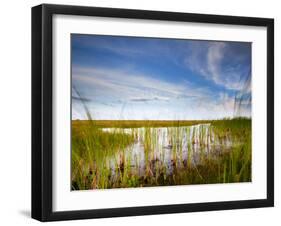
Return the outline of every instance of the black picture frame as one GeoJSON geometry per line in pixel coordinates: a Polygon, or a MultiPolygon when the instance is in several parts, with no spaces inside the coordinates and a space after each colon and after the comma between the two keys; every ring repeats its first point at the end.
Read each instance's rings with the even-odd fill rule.
{"type": "Polygon", "coordinates": [[[260,18],[197,14],[126,9],[74,6],[43,4],[32,8],[32,218],[42,221],[71,220],[76,219],[118,217],[140,215],[161,214],[202,211],[221,210],[264,207],[269,207],[274,206],[274,19],[260,18]],[[54,14],[92,16],[119,18],[190,22],[219,24],[230,25],[236,25],[259,26],[267,28],[267,173],[267,198],[263,199],[240,201],[232,201],[201,203],[183,204],[177,204],[154,206],[85,210],[79,210],[56,212],[52,210],[52,129],[52,102],[52,19],[54,14]]]}

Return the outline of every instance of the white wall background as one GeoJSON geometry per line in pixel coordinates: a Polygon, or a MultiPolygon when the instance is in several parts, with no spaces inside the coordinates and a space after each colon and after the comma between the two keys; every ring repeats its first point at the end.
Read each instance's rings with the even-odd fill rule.
{"type": "MultiPolygon", "coordinates": [[[[38,222],[30,218],[31,162],[31,56],[31,7],[44,2],[35,0],[21,1],[1,1],[1,15],[0,55],[0,131],[0,225],[38,225],[38,222]]],[[[281,82],[280,76],[281,68],[278,63],[281,59],[281,31],[280,27],[281,21],[280,7],[277,1],[271,0],[257,1],[233,0],[229,1],[221,0],[204,1],[200,0],[172,0],[168,1],[158,0],[98,0],[94,1],[86,0],[62,0],[58,1],[46,1],[45,3],[65,4],[142,9],[202,13],[275,18],[275,116],[275,191],[275,208],[267,208],[193,213],[119,218],[61,222],[51,223],[58,225],[143,225],[153,224],[170,225],[180,224],[213,225],[264,225],[278,222],[281,209],[281,165],[276,161],[280,158],[281,140],[281,105],[280,101],[281,95],[281,90],[278,86],[281,82]]]]}

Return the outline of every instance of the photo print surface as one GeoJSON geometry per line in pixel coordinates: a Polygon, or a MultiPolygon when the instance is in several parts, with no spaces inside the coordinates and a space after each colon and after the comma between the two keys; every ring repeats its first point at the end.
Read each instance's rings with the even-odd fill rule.
{"type": "Polygon", "coordinates": [[[241,42],[197,40],[99,35],[71,34],[72,127],[71,132],[71,190],[80,190],[143,187],[204,184],[251,182],[252,176],[251,168],[252,162],[251,96],[251,42],[241,42]]]}

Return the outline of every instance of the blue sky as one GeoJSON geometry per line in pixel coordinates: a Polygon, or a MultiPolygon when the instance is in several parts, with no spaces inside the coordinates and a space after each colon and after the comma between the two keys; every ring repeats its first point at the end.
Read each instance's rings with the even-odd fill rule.
{"type": "Polygon", "coordinates": [[[83,103],[87,106],[93,119],[130,120],[181,120],[204,119],[216,119],[225,117],[244,116],[251,117],[251,43],[214,41],[167,39],[117,36],[87,35],[72,34],[71,42],[72,54],[72,119],[87,119],[83,103]]]}

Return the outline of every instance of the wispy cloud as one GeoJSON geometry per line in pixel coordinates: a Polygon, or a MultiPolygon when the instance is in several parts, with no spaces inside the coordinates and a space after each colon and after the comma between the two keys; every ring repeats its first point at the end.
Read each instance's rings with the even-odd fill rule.
{"type": "MultiPolygon", "coordinates": [[[[89,105],[95,117],[110,118],[114,117],[118,119],[122,118],[133,118],[137,119],[147,117],[151,119],[167,119],[171,118],[186,119],[186,117],[194,119],[229,117],[235,116],[235,97],[222,92],[218,94],[214,93],[207,89],[202,89],[202,87],[193,87],[190,83],[174,84],[152,78],[147,75],[139,74],[133,72],[110,69],[94,68],[86,68],[76,67],[73,71],[73,79],[77,87],[83,89],[86,101],[93,100],[89,105]],[[92,99],[87,97],[92,95],[92,99]],[[115,111],[115,114],[109,113],[115,111]]],[[[250,116],[250,109],[244,103],[240,103],[240,114],[250,116]]]]}
{"type": "Polygon", "coordinates": [[[102,97],[100,98],[119,99],[123,101],[159,101],[163,100],[167,101],[181,97],[187,98],[192,97],[192,98],[197,97],[207,96],[209,93],[207,89],[203,92],[195,87],[179,84],[170,83],[165,81],[154,78],[148,75],[140,74],[133,71],[114,69],[99,68],[83,67],[74,67],[72,77],[78,86],[82,86],[91,90],[87,95],[94,94],[93,98],[102,97]]]}
{"type": "Polygon", "coordinates": [[[236,116],[240,115],[251,116],[251,48],[249,43],[239,43],[211,41],[178,40],[137,38],[106,36],[91,36],[83,37],[79,36],[73,43],[72,82],[81,95],[80,100],[73,91],[73,117],[84,118],[83,108],[80,102],[85,102],[94,118],[101,119],[206,119],[236,116]]]}
{"type": "Polygon", "coordinates": [[[167,101],[171,100],[169,98],[165,98],[161,97],[162,98],[156,97],[152,97],[154,98],[134,98],[130,99],[130,101],[137,102],[143,102],[158,101],[167,101]]]}
{"type": "Polygon", "coordinates": [[[206,42],[200,43],[199,41],[195,42],[189,46],[189,54],[186,56],[185,61],[187,67],[196,72],[207,79],[212,81],[216,84],[221,86],[229,90],[235,90],[237,91],[242,89],[245,83],[245,77],[247,77],[250,72],[250,58],[245,56],[245,52],[232,54],[233,46],[226,42],[206,42]]]}
{"type": "MultiPolygon", "coordinates": [[[[82,67],[74,67],[72,76],[73,82],[87,100],[90,99],[93,101],[88,104],[95,118],[114,118],[118,119],[122,118],[126,119],[131,118],[138,119],[142,118],[153,119],[163,119],[184,118],[189,107],[193,105],[193,111],[202,99],[210,99],[214,96],[208,88],[197,87],[189,83],[183,82],[174,83],[168,82],[151,77],[151,75],[140,74],[136,72],[124,70],[100,68],[82,67]]],[[[73,107],[76,108],[78,104],[74,104],[73,107]]],[[[199,115],[197,117],[203,117],[199,115]]]]}

